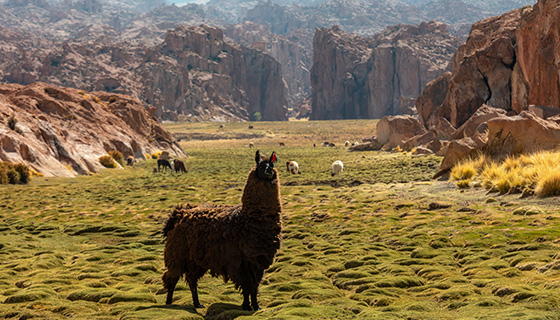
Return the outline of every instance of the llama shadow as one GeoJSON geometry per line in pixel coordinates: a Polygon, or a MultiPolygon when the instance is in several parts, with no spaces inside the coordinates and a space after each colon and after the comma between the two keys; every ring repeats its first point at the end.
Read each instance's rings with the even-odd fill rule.
{"type": "Polygon", "coordinates": [[[245,316],[252,315],[255,311],[246,311],[242,309],[241,305],[238,305],[226,303],[215,303],[210,305],[207,310],[204,319],[208,320],[219,319],[234,319],[241,316],[245,316]]]}

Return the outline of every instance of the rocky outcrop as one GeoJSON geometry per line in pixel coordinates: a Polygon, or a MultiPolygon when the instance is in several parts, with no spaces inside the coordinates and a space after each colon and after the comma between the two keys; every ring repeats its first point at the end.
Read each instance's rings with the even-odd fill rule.
{"type": "Polygon", "coordinates": [[[467,121],[483,104],[508,111],[512,109],[512,97],[515,97],[514,91],[520,92],[524,89],[513,89],[513,72],[518,60],[515,50],[521,46],[517,41],[517,30],[523,9],[518,9],[497,17],[488,18],[474,24],[466,43],[459,47],[453,58],[453,73],[444,75],[439,78],[426,87],[418,99],[417,109],[423,124],[427,127],[433,126],[441,116],[448,119],[453,126],[458,127],[467,121]],[[441,96],[445,96],[443,102],[441,96]]]}
{"type": "Polygon", "coordinates": [[[522,111],[519,115],[507,117],[500,117],[492,119],[487,122],[488,128],[488,143],[484,148],[484,152],[496,159],[502,160],[511,155],[524,154],[528,154],[544,150],[554,150],[560,143],[560,125],[554,121],[548,121],[537,117],[534,113],[526,111],[522,111]]]}
{"type": "Polygon", "coordinates": [[[440,165],[440,171],[434,176],[436,177],[440,176],[447,172],[462,160],[463,160],[469,157],[473,157],[477,156],[480,151],[486,144],[488,140],[487,136],[484,134],[480,134],[473,136],[451,141],[447,149],[444,157],[440,165]]]}
{"type": "Polygon", "coordinates": [[[495,108],[486,105],[482,105],[468,120],[451,135],[450,140],[455,140],[480,134],[484,133],[488,130],[487,122],[492,119],[500,117],[504,117],[506,113],[503,109],[495,108]]]}
{"type": "Polygon", "coordinates": [[[15,85],[0,85],[0,160],[16,163],[25,163],[35,170],[47,176],[72,176],[99,171],[102,167],[98,160],[100,156],[106,155],[108,151],[115,150],[121,152],[125,157],[132,156],[145,160],[145,155],[157,151],[167,151],[176,156],[185,157],[186,155],[175,140],[138,100],[128,96],[103,92],[85,92],[74,89],[58,87],[41,83],[36,83],[27,86],[15,85]],[[15,126],[10,127],[8,121],[13,116],[16,120],[15,126]]]}
{"type": "MultiPolygon", "coordinates": [[[[207,26],[184,26],[169,31],[161,44],[149,48],[124,42],[115,44],[108,37],[86,42],[66,42],[47,51],[38,51],[43,56],[27,56],[28,66],[18,73],[13,71],[7,74],[5,80],[28,82],[41,81],[61,86],[78,88],[89,91],[102,90],[113,93],[128,94],[157,108],[156,116],[164,119],[198,121],[205,120],[209,121],[248,120],[251,115],[258,112],[263,120],[287,120],[287,105],[281,67],[272,57],[259,51],[225,41],[221,29],[207,26]]],[[[10,61],[4,61],[0,63],[9,70],[10,61]]]]}
{"type": "Polygon", "coordinates": [[[427,132],[415,117],[407,115],[401,115],[399,116],[387,116],[382,118],[378,123],[376,129],[376,142],[382,145],[384,149],[391,149],[403,145],[405,141],[419,135],[423,135],[427,132]]]}
{"type": "Polygon", "coordinates": [[[537,105],[555,107],[560,107],[560,53],[557,49],[560,45],[560,6],[559,1],[551,0],[541,0],[531,8],[525,8],[521,10],[521,19],[516,32],[517,43],[516,48],[516,62],[512,76],[512,109],[518,112],[527,109],[529,105],[537,105]]]}
{"type": "Polygon", "coordinates": [[[297,29],[284,36],[272,33],[265,26],[250,22],[245,22],[241,24],[231,25],[224,28],[224,34],[238,43],[261,51],[267,53],[280,63],[282,68],[282,72],[287,88],[287,95],[288,105],[291,109],[296,108],[295,113],[299,113],[299,107],[305,99],[311,95],[310,71],[311,67],[313,35],[311,30],[307,29],[297,29]]]}
{"type": "Polygon", "coordinates": [[[391,27],[373,37],[362,37],[354,35],[348,35],[336,27],[329,29],[324,28],[317,30],[314,39],[314,54],[311,74],[312,94],[312,119],[319,120],[327,119],[380,118],[386,115],[395,115],[405,113],[400,102],[416,99],[425,85],[445,72],[452,55],[459,44],[459,40],[446,31],[446,26],[436,21],[415,26],[401,26],[391,27]]]}
{"type": "Polygon", "coordinates": [[[453,73],[439,78],[428,86],[418,99],[417,108],[423,124],[429,128],[444,119],[449,120],[452,125],[461,127],[451,136],[452,142],[441,166],[442,170],[446,170],[473,150],[484,153],[494,158],[501,159],[513,154],[526,153],[556,148],[559,142],[557,122],[560,107],[560,67],[557,62],[560,58],[556,49],[560,44],[560,7],[558,1],[541,0],[532,7],[523,7],[500,16],[486,19],[474,24],[466,43],[459,48],[453,59],[453,73]],[[448,86],[444,101],[440,103],[442,95],[441,90],[448,86]],[[488,137],[483,139],[473,139],[481,136],[488,137]]]}
{"type": "Polygon", "coordinates": [[[203,91],[203,96],[189,94],[185,89],[186,94],[180,94],[172,103],[180,110],[195,110],[200,107],[199,102],[205,99],[215,106],[207,105],[204,110],[221,108],[235,115],[243,120],[248,120],[251,115],[259,112],[263,120],[287,121],[287,105],[284,85],[280,64],[268,55],[256,50],[225,41],[222,30],[217,28],[204,26],[184,26],[168,31],[164,43],[153,50],[155,56],[149,58],[153,61],[166,61],[171,60],[180,67],[189,71],[192,75],[192,83],[203,91]]]}

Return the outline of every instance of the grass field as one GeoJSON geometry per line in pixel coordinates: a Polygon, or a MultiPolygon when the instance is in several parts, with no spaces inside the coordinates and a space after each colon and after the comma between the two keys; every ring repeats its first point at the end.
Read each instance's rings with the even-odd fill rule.
{"type": "Polygon", "coordinates": [[[290,122],[258,122],[250,130],[247,123],[226,123],[222,129],[215,123],[171,123],[166,125],[189,154],[187,174],[153,173],[155,159],[138,163],[134,168],[108,169],[97,175],[74,178],[34,178],[29,185],[0,185],[0,318],[15,319],[429,319],[560,319],[560,214],[558,197],[542,198],[488,193],[481,188],[458,189],[454,182],[430,180],[442,159],[437,157],[417,157],[401,153],[367,152],[348,152],[343,143],[375,134],[375,121],[290,122]],[[179,282],[173,306],[166,306],[160,278],[163,271],[163,253],[162,223],[175,205],[181,203],[200,203],[239,204],[244,181],[253,164],[256,148],[267,154],[277,151],[282,189],[284,240],[275,262],[267,272],[259,292],[260,312],[241,311],[242,297],[231,284],[206,276],[199,283],[200,300],[207,308],[194,310],[186,283],[179,282]],[[344,161],[344,172],[341,176],[330,177],[330,164],[337,159],[344,161]],[[302,175],[288,175],[284,165],[289,160],[298,161],[302,175]],[[324,141],[335,142],[336,148],[318,147],[324,141]],[[248,149],[249,142],[254,142],[255,149],[248,149]]]}

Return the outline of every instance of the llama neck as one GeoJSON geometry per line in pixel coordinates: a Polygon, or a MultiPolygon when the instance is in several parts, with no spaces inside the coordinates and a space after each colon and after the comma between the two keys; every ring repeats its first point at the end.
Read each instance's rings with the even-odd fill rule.
{"type": "Polygon", "coordinates": [[[245,186],[242,197],[242,211],[247,213],[252,212],[260,212],[260,214],[279,214],[281,211],[281,205],[279,191],[279,182],[278,178],[273,181],[274,182],[257,179],[255,170],[251,170],[245,186]]]}

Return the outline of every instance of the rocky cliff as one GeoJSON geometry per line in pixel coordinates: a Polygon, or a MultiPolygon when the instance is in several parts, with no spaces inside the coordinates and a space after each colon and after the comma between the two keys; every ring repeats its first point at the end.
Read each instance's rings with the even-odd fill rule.
{"type": "Polygon", "coordinates": [[[168,151],[177,157],[186,157],[185,153],[157,119],[153,116],[154,108],[146,109],[141,102],[129,96],[101,92],[87,92],[40,83],[35,83],[27,86],[13,84],[0,86],[0,160],[16,163],[25,163],[35,170],[47,176],[71,176],[99,171],[102,167],[98,160],[102,156],[113,150],[121,152],[125,157],[132,156],[145,160],[145,155],[157,151],[168,151]],[[9,121],[10,117],[16,120],[9,121]]]}
{"type": "Polygon", "coordinates": [[[313,65],[311,73],[312,97],[311,103],[312,109],[311,119],[380,118],[385,115],[393,115],[411,112],[402,107],[410,105],[408,101],[417,97],[425,85],[445,71],[454,52],[459,45],[459,40],[447,32],[445,25],[437,22],[429,22],[414,26],[402,25],[388,28],[383,32],[372,37],[364,37],[346,34],[337,27],[317,30],[314,37],[314,48],[313,65]]]}
{"type": "Polygon", "coordinates": [[[60,86],[79,88],[89,91],[102,90],[113,93],[128,94],[148,104],[157,106],[156,115],[164,119],[176,120],[180,118],[191,121],[208,120],[212,121],[247,120],[254,112],[259,112],[264,120],[286,120],[287,106],[284,84],[280,65],[272,57],[257,50],[226,42],[220,29],[207,26],[183,26],[169,31],[159,45],[148,47],[140,43],[120,42],[115,44],[109,36],[87,41],[68,41],[61,43],[54,43],[51,49],[36,49],[28,50],[17,41],[24,35],[0,38],[5,45],[0,47],[14,59],[0,61],[0,70],[7,70],[2,75],[2,81],[25,83],[40,81],[60,86]]]}
{"type": "Polygon", "coordinates": [[[459,48],[453,59],[453,71],[451,76],[439,79],[426,87],[417,105],[421,120],[426,127],[432,126],[442,117],[448,119],[455,128],[465,123],[483,103],[489,106],[519,113],[533,105],[552,107],[560,106],[560,85],[559,66],[557,62],[560,58],[556,48],[560,45],[559,36],[560,1],[540,1],[532,7],[524,7],[496,17],[488,18],[474,24],[466,43],[459,48]],[[444,91],[445,99],[441,102],[442,91],[431,88],[436,84],[444,91]]]}
{"type": "Polygon", "coordinates": [[[560,107],[560,53],[558,49],[560,45],[560,1],[554,0],[541,0],[531,8],[525,8],[521,10],[521,17],[519,25],[516,31],[516,61],[512,75],[512,109],[518,112],[527,109],[529,105],[538,105],[554,107],[560,107]]]}
{"type": "Polygon", "coordinates": [[[305,99],[311,95],[310,71],[311,67],[313,35],[311,31],[307,29],[297,29],[284,36],[272,33],[265,26],[250,22],[245,22],[241,24],[231,25],[224,28],[224,34],[238,43],[261,51],[267,53],[280,63],[282,68],[282,72],[287,88],[287,98],[289,107],[298,109],[305,99]]]}
{"type": "Polygon", "coordinates": [[[416,105],[423,124],[428,127],[434,125],[439,117],[443,117],[449,120],[453,126],[458,127],[464,123],[484,103],[490,106],[507,110],[511,109],[511,75],[515,61],[514,47],[516,42],[515,32],[520,18],[520,10],[516,10],[501,16],[484,19],[474,24],[467,40],[457,51],[453,58],[453,72],[450,78],[443,78],[433,83],[449,82],[442,87],[448,87],[442,105],[428,101],[441,99],[439,98],[429,98],[430,86],[426,91],[426,96],[418,99],[424,103],[416,105]],[[439,109],[435,112],[430,110],[435,107],[439,109]]]}

